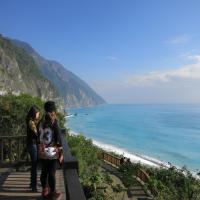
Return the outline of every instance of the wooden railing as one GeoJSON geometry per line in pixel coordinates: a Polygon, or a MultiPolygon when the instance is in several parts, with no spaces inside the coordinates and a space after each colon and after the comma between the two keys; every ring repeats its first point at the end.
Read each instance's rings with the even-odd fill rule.
{"type": "MultiPolygon", "coordinates": [[[[118,168],[121,164],[120,159],[121,161],[121,158],[112,154],[106,152],[102,152],[101,159],[107,162],[108,162],[113,165],[117,167],[118,168]]],[[[144,170],[140,169],[139,169],[136,174],[136,176],[140,178],[143,182],[147,182],[149,180],[149,176],[144,170]]]]}
{"type": "Polygon", "coordinates": [[[136,174],[136,176],[140,178],[142,181],[146,183],[146,181],[147,183],[150,177],[149,176],[144,170],[140,169],[139,169],[136,174]]]}
{"type": "Polygon", "coordinates": [[[17,162],[20,160],[25,159],[25,154],[26,154],[25,150],[26,144],[26,136],[22,135],[23,136],[0,136],[0,165],[9,164],[17,162]]]}
{"type": "Polygon", "coordinates": [[[82,187],[79,180],[78,169],[78,162],[75,157],[73,157],[70,151],[66,138],[66,133],[64,129],[62,129],[60,134],[61,144],[63,148],[64,161],[63,170],[65,186],[66,194],[66,199],[69,200],[86,200],[82,187]]]}
{"type": "MultiPolygon", "coordinates": [[[[102,152],[100,156],[98,157],[101,159],[111,164],[117,168],[120,167],[120,166],[122,162],[120,162],[122,158],[118,156],[105,152],[102,152]]],[[[145,183],[147,183],[148,182],[150,178],[148,174],[144,170],[139,168],[137,171],[135,176],[139,178],[139,179],[145,183]]],[[[156,188],[149,187],[149,189],[154,196],[158,194],[157,190],[154,189],[156,188]]],[[[124,161],[123,162],[124,164],[124,161]]]]}
{"type": "Polygon", "coordinates": [[[118,167],[120,166],[120,160],[121,158],[111,154],[110,153],[102,152],[101,157],[102,160],[106,161],[115,166],[118,167]]]}

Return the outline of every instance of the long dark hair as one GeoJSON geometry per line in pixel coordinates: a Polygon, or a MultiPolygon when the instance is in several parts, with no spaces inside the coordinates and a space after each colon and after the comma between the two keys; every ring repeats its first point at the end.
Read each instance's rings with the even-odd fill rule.
{"type": "Polygon", "coordinates": [[[52,126],[55,121],[56,120],[57,120],[56,112],[52,111],[54,112],[46,112],[44,116],[44,127],[52,126]]]}
{"type": "Polygon", "coordinates": [[[35,120],[36,118],[36,113],[40,112],[39,111],[39,108],[38,107],[34,105],[35,106],[33,106],[30,108],[26,117],[26,123],[27,121],[27,124],[30,119],[35,120]]]}

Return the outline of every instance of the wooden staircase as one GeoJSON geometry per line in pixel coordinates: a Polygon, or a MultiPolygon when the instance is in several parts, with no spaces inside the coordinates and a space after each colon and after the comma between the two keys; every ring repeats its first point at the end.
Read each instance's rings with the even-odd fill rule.
{"type": "MultiPolygon", "coordinates": [[[[144,188],[144,183],[138,177],[134,176],[133,175],[133,179],[135,179],[135,185],[130,187],[127,192],[129,199],[130,200],[152,200],[153,198],[152,193],[151,195],[150,191],[146,191],[144,188]]],[[[112,165],[107,161],[105,162],[104,162],[102,167],[108,172],[113,174],[119,178],[122,179],[121,174],[118,170],[117,167],[112,164],[112,165]]]]}
{"type": "MultiPolygon", "coordinates": [[[[149,175],[144,171],[145,170],[139,169],[136,174],[131,177],[135,180],[135,184],[132,187],[128,188],[128,192],[129,199],[134,200],[151,200],[154,198],[153,195],[151,191],[145,187],[145,181],[146,183],[149,179],[149,175]]],[[[122,180],[122,178],[120,172],[119,173],[118,169],[121,165],[121,157],[118,156],[110,153],[106,152],[103,151],[99,156],[100,159],[104,162],[103,167],[106,168],[107,171],[109,171],[117,176],[122,180]]],[[[131,163],[130,160],[129,162],[131,163]]]]}

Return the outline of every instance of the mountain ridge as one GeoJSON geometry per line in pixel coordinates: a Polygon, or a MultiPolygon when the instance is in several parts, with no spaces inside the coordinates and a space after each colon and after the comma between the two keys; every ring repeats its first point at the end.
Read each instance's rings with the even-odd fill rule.
{"type": "Polygon", "coordinates": [[[93,106],[106,103],[104,99],[97,94],[89,85],[80,78],[70,71],[66,69],[63,65],[58,62],[53,60],[49,60],[40,55],[31,45],[23,41],[14,39],[7,38],[0,36],[0,84],[0,94],[10,90],[15,93],[30,93],[36,96],[43,96],[44,99],[56,99],[66,107],[78,107],[93,106]],[[8,60],[10,62],[9,66],[13,68],[14,72],[18,78],[12,79],[8,74],[7,64],[8,60]],[[31,69],[34,73],[32,79],[26,79],[32,76],[31,69]],[[29,86],[31,86],[35,89],[29,91],[29,86]],[[8,78],[4,79],[6,73],[7,77],[8,78]],[[21,85],[19,87],[18,85],[20,81],[21,85]],[[25,71],[30,67],[29,71],[25,71]],[[22,62],[24,60],[27,62],[22,62]],[[6,83],[8,87],[6,87],[6,83]]]}
{"type": "Polygon", "coordinates": [[[19,40],[12,40],[14,44],[24,49],[33,57],[35,61],[38,65],[39,66],[42,73],[56,88],[64,99],[64,102],[67,107],[75,107],[97,105],[106,103],[104,99],[99,96],[89,85],[77,76],[72,72],[66,69],[63,65],[58,62],[54,60],[49,60],[43,57],[39,54],[28,44],[19,40]]]}
{"type": "Polygon", "coordinates": [[[12,44],[9,40],[4,38],[0,35],[0,90],[2,95],[8,92],[11,92],[16,94],[21,93],[28,93],[34,96],[39,96],[45,99],[50,99],[48,98],[55,99],[58,94],[56,90],[52,84],[47,80],[43,76],[32,57],[27,54],[24,50],[17,47],[12,44]]]}

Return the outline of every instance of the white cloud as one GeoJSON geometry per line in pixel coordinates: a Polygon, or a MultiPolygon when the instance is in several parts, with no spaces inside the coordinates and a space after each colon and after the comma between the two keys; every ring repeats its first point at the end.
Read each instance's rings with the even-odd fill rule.
{"type": "Polygon", "coordinates": [[[167,39],[167,43],[172,44],[184,44],[188,42],[190,38],[189,37],[187,34],[182,34],[184,35],[181,35],[171,38],[168,40],[167,39]]]}
{"type": "Polygon", "coordinates": [[[190,103],[194,102],[196,103],[200,103],[200,55],[191,55],[187,58],[195,61],[195,63],[186,65],[176,69],[155,71],[150,72],[141,74],[137,74],[129,75],[124,77],[119,80],[114,80],[94,81],[90,83],[97,92],[109,102],[114,103],[179,103],[177,102],[186,103],[190,103]]]}
{"type": "Polygon", "coordinates": [[[118,59],[117,57],[111,56],[107,56],[104,58],[108,61],[114,61],[118,59]]]}
{"type": "Polygon", "coordinates": [[[173,81],[183,79],[189,79],[193,80],[197,79],[200,80],[200,59],[199,62],[194,64],[184,66],[178,69],[176,69],[165,71],[153,71],[146,74],[137,75],[133,75],[126,78],[124,81],[127,85],[135,86],[140,87],[152,86],[159,83],[168,83],[171,81],[173,81]]]}
{"type": "Polygon", "coordinates": [[[190,53],[187,57],[187,59],[195,61],[200,63],[200,55],[190,55],[190,53]]]}

